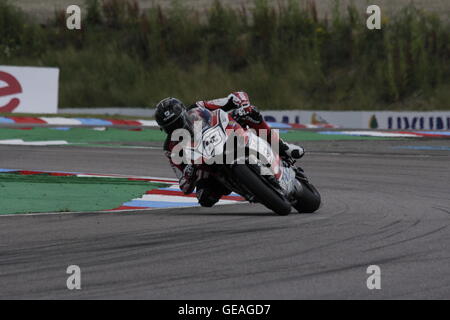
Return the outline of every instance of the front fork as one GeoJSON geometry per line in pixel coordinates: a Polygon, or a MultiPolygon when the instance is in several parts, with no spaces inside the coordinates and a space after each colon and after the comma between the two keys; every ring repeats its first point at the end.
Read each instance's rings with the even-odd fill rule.
{"type": "Polygon", "coordinates": [[[306,175],[305,174],[303,169],[299,167],[293,166],[293,168],[296,174],[296,177],[297,179],[303,181],[301,182],[309,183],[309,181],[306,175]]]}

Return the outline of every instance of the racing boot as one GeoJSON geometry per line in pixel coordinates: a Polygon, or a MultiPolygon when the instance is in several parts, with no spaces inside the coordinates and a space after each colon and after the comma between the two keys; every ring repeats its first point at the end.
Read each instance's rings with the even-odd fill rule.
{"type": "Polygon", "coordinates": [[[287,157],[285,156],[292,158],[296,160],[300,159],[304,156],[305,152],[304,148],[303,147],[292,144],[287,143],[280,139],[280,155],[283,157],[287,157]]]}
{"type": "Polygon", "coordinates": [[[197,183],[196,190],[196,194],[199,204],[203,207],[211,207],[219,201],[223,197],[221,196],[229,195],[232,191],[227,188],[220,183],[214,178],[211,177],[207,179],[202,179],[197,183]]]}

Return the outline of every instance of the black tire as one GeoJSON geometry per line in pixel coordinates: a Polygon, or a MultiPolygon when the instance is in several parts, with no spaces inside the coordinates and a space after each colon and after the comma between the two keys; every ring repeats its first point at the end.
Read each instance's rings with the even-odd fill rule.
{"type": "Polygon", "coordinates": [[[318,210],[321,204],[321,196],[317,189],[313,185],[309,183],[301,182],[303,188],[302,193],[298,200],[298,203],[294,206],[296,210],[300,213],[313,213],[318,210]]]}
{"type": "Polygon", "coordinates": [[[262,177],[258,176],[253,170],[246,165],[237,165],[232,168],[233,174],[235,179],[254,195],[259,202],[274,212],[279,215],[288,215],[291,211],[291,204],[273,189],[264,182],[262,177]]]}

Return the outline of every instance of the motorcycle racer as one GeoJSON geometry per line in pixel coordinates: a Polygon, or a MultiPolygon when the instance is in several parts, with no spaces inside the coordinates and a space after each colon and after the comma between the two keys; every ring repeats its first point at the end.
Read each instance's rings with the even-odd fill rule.
{"type": "MultiPolygon", "coordinates": [[[[251,105],[248,95],[244,92],[233,92],[225,98],[205,101],[199,101],[186,108],[184,104],[179,100],[175,98],[166,98],[157,104],[155,117],[158,124],[163,131],[168,134],[164,144],[164,151],[179,181],[181,190],[186,194],[191,194],[196,187],[196,195],[200,205],[204,207],[211,207],[220,200],[222,196],[227,195],[232,192],[223,186],[205,171],[198,169],[194,164],[175,164],[172,160],[172,151],[179,142],[171,140],[171,134],[177,129],[183,128],[193,133],[193,125],[190,112],[205,108],[211,111],[221,109],[226,112],[237,122],[242,126],[254,129],[258,132],[259,130],[264,129],[271,133],[269,125],[265,122],[261,114],[255,106],[251,105]]],[[[276,136],[279,140],[280,157],[291,157],[295,159],[300,159],[304,154],[304,149],[298,146],[286,143],[276,136]]],[[[270,133],[267,139],[270,144],[270,133]]]]}

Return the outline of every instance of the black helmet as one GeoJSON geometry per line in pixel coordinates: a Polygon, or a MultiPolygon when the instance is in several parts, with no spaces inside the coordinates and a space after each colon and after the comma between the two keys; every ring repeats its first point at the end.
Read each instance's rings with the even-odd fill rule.
{"type": "Polygon", "coordinates": [[[192,131],[192,124],[187,114],[186,108],[183,103],[179,100],[175,98],[166,98],[157,104],[156,109],[155,117],[158,124],[167,134],[171,134],[174,130],[182,128],[189,129],[187,130],[192,131]]]}

